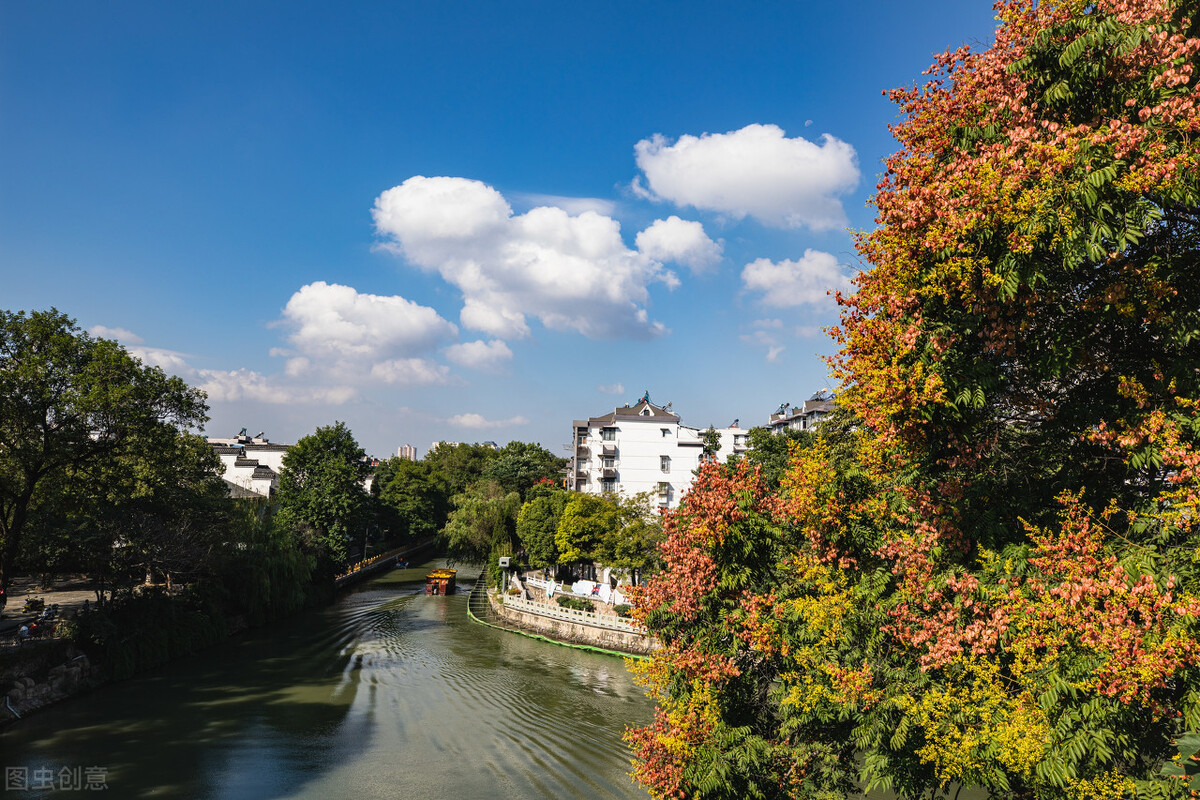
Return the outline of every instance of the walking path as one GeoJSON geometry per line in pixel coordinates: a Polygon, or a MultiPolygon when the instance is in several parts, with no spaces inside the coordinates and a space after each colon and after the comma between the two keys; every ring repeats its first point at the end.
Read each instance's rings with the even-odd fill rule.
{"type": "Polygon", "coordinates": [[[55,579],[50,590],[43,590],[39,578],[24,576],[15,577],[8,588],[8,601],[6,607],[0,611],[0,621],[6,624],[15,620],[24,621],[37,615],[21,612],[26,600],[31,597],[43,598],[47,607],[57,602],[60,607],[59,611],[60,617],[82,609],[86,601],[93,605],[96,603],[96,595],[92,588],[89,580],[84,576],[74,575],[55,579]]]}

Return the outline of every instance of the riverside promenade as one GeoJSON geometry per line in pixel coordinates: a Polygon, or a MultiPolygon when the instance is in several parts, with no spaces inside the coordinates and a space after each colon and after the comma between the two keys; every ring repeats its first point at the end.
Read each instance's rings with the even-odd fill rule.
{"type": "Polygon", "coordinates": [[[596,604],[604,610],[599,613],[566,608],[545,599],[545,593],[540,588],[531,586],[537,579],[522,581],[516,578],[512,586],[520,586],[520,594],[501,595],[479,581],[472,590],[468,605],[468,613],[477,622],[559,644],[625,657],[643,658],[661,647],[659,642],[646,634],[631,620],[619,616],[605,603],[596,604]]]}

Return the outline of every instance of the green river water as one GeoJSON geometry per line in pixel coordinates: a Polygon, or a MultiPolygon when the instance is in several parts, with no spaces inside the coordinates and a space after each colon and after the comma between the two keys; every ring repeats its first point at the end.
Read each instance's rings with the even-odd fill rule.
{"type": "Polygon", "coordinates": [[[437,563],[387,573],[345,594],[331,607],[297,616],[266,630],[252,631],[188,659],[45,709],[0,733],[0,766],[24,771],[28,787],[38,778],[55,790],[0,789],[0,798],[103,796],[113,798],[496,798],[643,798],[647,795],[629,779],[630,757],[620,737],[626,726],[645,724],[651,719],[652,703],[632,681],[621,659],[553,645],[482,626],[467,619],[466,601],[471,582],[460,569],[459,593],[445,598],[422,595],[422,576],[437,563]],[[107,792],[76,791],[69,787],[90,766],[94,782],[103,777],[107,792]]]}

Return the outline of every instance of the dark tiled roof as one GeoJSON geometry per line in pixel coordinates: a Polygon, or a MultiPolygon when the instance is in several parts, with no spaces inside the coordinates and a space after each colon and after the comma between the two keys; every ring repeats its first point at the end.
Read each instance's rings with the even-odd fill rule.
{"type": "Polygon", "coordinates": [[[255,443],[247,443],[245,446],[246,451],[264,451],[287,452],[291,445],[270,443],[263,444],[255,443]]]}
{"type": "Polygon", "coordinates": [[[662,407],[656,406],[651,403],[643,401],[632,406],[618,407],[610,414],[589,418],[589,424],[606,423],[614,423],[618,421],[637,421],[661,423],[666,422],[678,422],[680,417],[662,407]],[[648,408],[651,414],[645,416],[642,412],[648,408]]]}
{"type": "Polygon", "coordinates": [[[252,474],[252,478],[257,479],[273,479],[277,474],[269,467],[260,465],[255,468],[252,474]]]}
{"type": "Polygon", "coordinates": [[[235,460],[234,465],[236,467],[257,467],[259,462],[255,459],[251,459],[240,457],[235,460]]]}
{"type": "Polygon", "coordinates": [[[213,448],[214,452],[219,455],[237,455],[243,453],[242,448],[234,446],[218,445],[214,445],[213,448]]]}

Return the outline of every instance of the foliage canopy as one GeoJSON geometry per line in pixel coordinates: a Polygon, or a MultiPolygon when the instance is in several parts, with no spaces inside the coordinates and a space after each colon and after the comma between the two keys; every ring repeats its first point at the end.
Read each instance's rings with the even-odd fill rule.
{"type": "Polygon", "coordinates": [[[999,2],[996,42],[982,53],[963,48],[939,57],[925,85],[891,92],[905,116],[894,131],[903,149],[890,159],[876,199],[879,226],[858,244],[871,266],[844,305],[838,330],[842,415],[810,448],[797,448],[777,490],[745,461],[732,470],[706,465],[683,507],[666,519],[665,574],[647,588],[639,614],[666,647],[640,671],[662,702],[653,725],[631,732],[641,781],[660,797],[837,797],[865,784],[913,797],[978,785],[1002,797],[1172,797],[1189,792],[1172,761],[1200,727],[1200,574],[1196,557],[1200,519],[1200,105],[1194,4],[1169,0],[1049,1],[999,2]]]}

